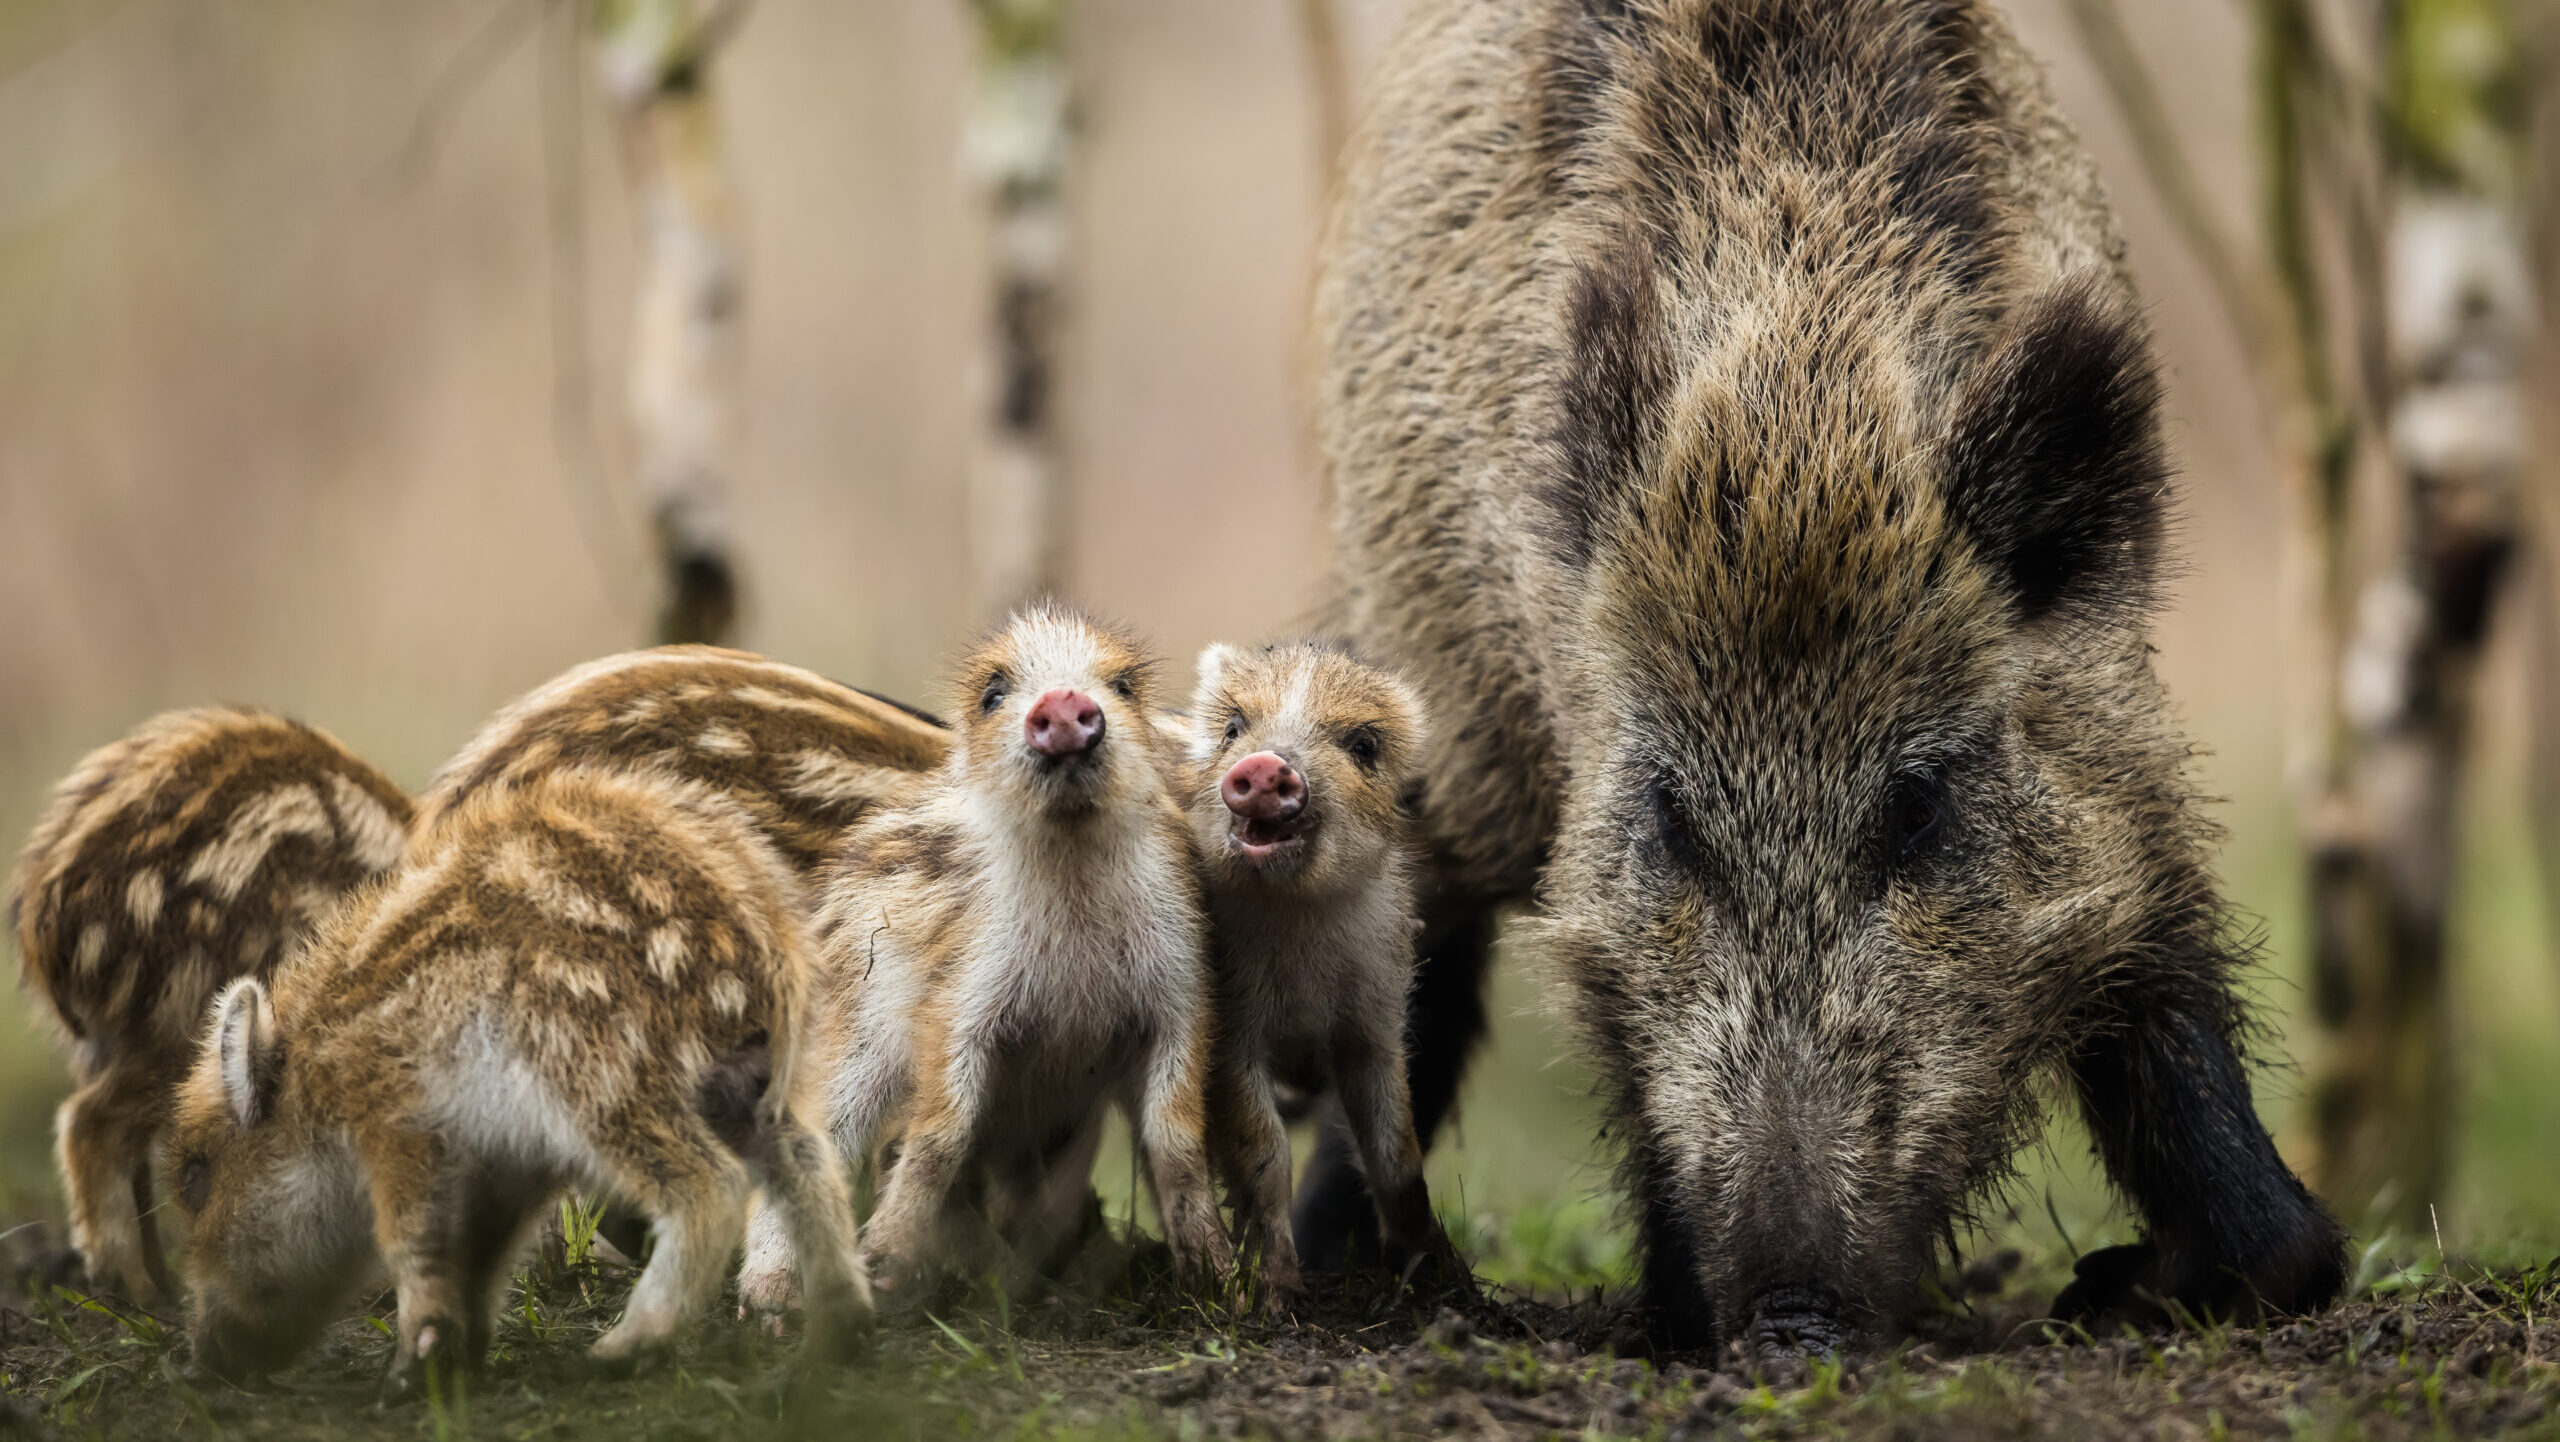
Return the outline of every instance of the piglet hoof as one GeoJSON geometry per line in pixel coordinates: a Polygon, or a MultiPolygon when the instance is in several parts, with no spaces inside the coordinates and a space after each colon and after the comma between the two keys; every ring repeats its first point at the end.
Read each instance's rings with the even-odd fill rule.
{"type": "Polygon", "coordinates": [[[1391,1248],[1388,1259],[1395,1267],[1400,1281],[1409,1291],[1430,1296],[1449,1296],[1474,1301],[1480,1297],[1472,1271],[1443,1236],[1434,1243],[1409,1250],[1391,1248]]]}
{"type": "Polygon", "coordinates": [[[450,1396],[462,1353],[463,1330],[457,1323],[437,1318],[420,1325],[411,1344],[397,1348],[381,1384],[380,1397],[384,1406],[403,1406],[450,1396]]]}
{"type": "Polygon", "coordinates": [[[1302,1282],[1293,1281],[1288,1283],[1266,1282],[1262,1292],[1261,1310],[1266,1317],[1274,1321],[1285,1321],[1306,1310],[1309,1304],[1309,1295],[1302,1282]]]}
{"type": "Polygon", "coordinates": [[[928,1304],[934,1291],[933,1280],[918,1264],[898,1255],[875,1254],[871,1259],[871,1290],[875,1307],[883,1320],[904,1320],[914,1317],[928,1304]]]}
{"type": "Polygon", "coordinates": [[[772,1336],[783,1336],[785,1317],[801,1306],[797,1277],[791,1268],[756,1269],[752,1267],[741,1272],[738,1283],[739,1303],[737,1315],[739,1321],[753,1321],[772,1336]]]}
{"type": "Polygon", "coordinates": [[[2074,1280],[2054,1299],[2052,1319],[2095,1331],[2112,1322],[2130,1322],[2147,1328],[2165,1326],[2170,1319],[2157,1291],[2159,1261],[2154,1245],[2147,1242],[2101,1248],[2081,1256],[2074,1267],[2074,1280]]]}
{"type": "Polygon", "coordinates": [[[839,1365],[856,1360],[867,1351],[873,1330],[873,1316],[868,1308],[848,1309],[811,1317],[797,1361],[802,1365],[839,1365]]]}
{"type": "Polygon", "coordinates": [[[673,1359],[674,1349],[671,1339],[657,1338],[640,1339],[623,1337],[617,1332],[610,1332],[586,1353],[586,1370],[600,1378],[615,1380],[627,1379],[662,1366],[673,1359]]]}

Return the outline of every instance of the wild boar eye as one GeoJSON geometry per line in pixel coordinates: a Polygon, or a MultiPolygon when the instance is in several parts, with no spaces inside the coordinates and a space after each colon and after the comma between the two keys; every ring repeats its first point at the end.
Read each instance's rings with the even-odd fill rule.
{"type": "Polygon", "coordinates": [[[1668,862],[1683,869],[1694,870],[1699,866],[1703,852],[1698,842],[1689,808],[1672,781],[1658,780],[1649,788],[1648,797],[1654,838],[1668,862]]]}
{"type": "Polygon", "coordinates": [[[1243,733],[1246,727],[1246,719],[1241,712],[1233,712],[1228,719],[1223,734],[1223,744],[1233,744],[1243,733]]]}
{"type": "Polygon", "coordinates": [[[190,1213],[201,1211],[209,1198],[209,1164],[203,1156],[197,1155],[186,1158],[181,1167],[178,1182],[178,1192],[181,1203],[190,1213]]]}
{"type": "Polygon", "coordinates": [[[1378,763],[1381,746],[1379,738],[1375,731],[1366,726],[1354,730],[1345,737],[1342,744],[1343,748],[1364,771],[1374,770],[1378,763]]]}
{"type": "Polygon", "coordinates": [[[1884,819],[1884,832],[1887,857],[1895,862],[1915,859],[1933,851],[1943,838],[1950,800],[1945,772],[1935,769],[1896,777],[1887,790],[1884,819]]]}
{"type": "Polygon", "coordinates": [[[1002,671],[993,674],[986,683],[979,702],[982,714],[992,713],[1005,701],[1010,691],[1009,679],[1002,671]]]}

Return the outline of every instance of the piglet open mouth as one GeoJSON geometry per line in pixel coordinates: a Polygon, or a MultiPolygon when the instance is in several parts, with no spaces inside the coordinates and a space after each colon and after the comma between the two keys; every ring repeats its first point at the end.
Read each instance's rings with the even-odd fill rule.
{"type": "Polygon", "coordinates": [[[1302,813],[1285,819],[1235,818],[1230,832],[1237,849],[1248,862],[1259,865],[1300,849],[1314,829],[1313,819],[1302,813]]]}

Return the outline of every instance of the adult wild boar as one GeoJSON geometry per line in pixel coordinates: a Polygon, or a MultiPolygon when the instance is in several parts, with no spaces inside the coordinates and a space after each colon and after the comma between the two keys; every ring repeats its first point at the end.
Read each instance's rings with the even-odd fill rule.
{"type": "MultiPolygon", "coordinates": [[[[2254,1114],[2242,1053],[2250,1029],[2187,758],[2147,647],[2169,499],[2152,348],[2094,172],[2002,19],[1976,0],[1418,0],[1382,70],[1325,243],[1318,306],[1322,442],[1332,481],[1338,627],[1425,692],[1433,736],[1418,806],[1433,882],[1413,1018],[1413,1100],[1426,1137],[1445,1114],[1484,1016],[1479,991],[1496,905],[1528,898],[1610,1102],[1658,1333],[1670,1344],[1826,1345],[1893,1327],[1933,1257],[2038,1127],[2037,1079],[2065,1081],[2147,1239],[2083,1259],[2065,1314],[2247,1313],[2318,1306],[2341,1285],[2341,1230],[2285,1166],[2254,1114]]],[[[1309,1260],[1335,1255],[1365,1209],[1337,1138],[1298,1205],[1309,1260]]]]}

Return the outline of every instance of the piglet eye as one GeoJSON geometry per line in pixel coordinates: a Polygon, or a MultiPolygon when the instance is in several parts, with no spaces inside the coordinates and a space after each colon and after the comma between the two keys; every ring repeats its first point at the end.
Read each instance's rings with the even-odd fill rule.
{"type": "Polygon", "coordinates": [[[993,712],[1003,703],[1009,694],[1009,678],[1000,671],[993,674],[986,684],[979,703],[982,714],[993,712]]]}
{"type": "Polygon", "coordinates": [[[1363,770],[1374,770],[1378,762],[1381,747],[1379,738],[1375,731],[1365,726],[1354,730],[1343,739],[1343,748],[1363,770]]]}
{"type": "Polygon", "coordinates": [[[201,1211],[209,1198],[209,1162],[200,1155],[187,1157],[181,1167],[178,1182],[178,1192],[181,1203],[190,1213],[201,1211]]]}
{"type": "Polygon", "coordinates": [[[1945,773],[1935,770],[1896,777],[1887,790],[1884,821],[1887,856],[1896,861],[1915,859],[1931,852],[1943,839],[1950,801],[1945,773]]]}
{"type": "Polygon", "coordinates": [[[1246,727],[1246,720],[1240,712],[1231,713],[1224,728],[1223,739],[1224,744],[1232,744],[1242,735],[1246,727]]]}
{"type": "Polygon", "coordinates": [[[1112,680],[1109,685],[1113,692],[1125,700],[1134,700],[1135,686],[1133,677],[1126,672],[1112,680]]]}

